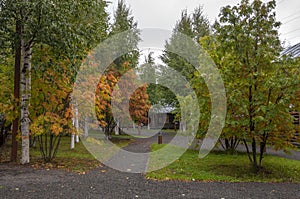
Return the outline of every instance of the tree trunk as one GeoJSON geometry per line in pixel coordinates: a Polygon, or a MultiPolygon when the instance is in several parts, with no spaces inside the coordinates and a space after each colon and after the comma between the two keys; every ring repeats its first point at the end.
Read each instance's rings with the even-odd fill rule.
{"type": "Polygon", "coordinates": [[[24,39],[22,39],[22,59],[21,80],[21,95],[22,93],[21,102],[21,123],[22,145],[22,151],[21,164],[24,164],[29,163],[30,159],[29,157],[29,153],[30,141],[29,142],[30,131],[29,126],[30,128],[30,121],[29,114],[30,116],[29,110],[31,94],[31,47],[30,45],[26,45],[26,43],[24,39]]]}
{"type": "Polygon", "coordinates": [[[79,131],[79,121],[78,112],[78,108],[76,104],[75,111],[75,121],[76,135],[76,143],[79,143],[79,133],[78,135],[79,131]]]}
{"type": "Polygon", "coordinates": [[[244,144],[246,148],[247,154],[250,161],[252,164],[253,161],[251,157],[250,151],[247,143],[246,139],[243,139],[244,144]]]}
{"type": "Polygon", "coordinates": [[[252,156],[253,160],[253,164],[255,172],[258,172],[259,170],[259,166],[258,168],[256,153],[257,155],[256,148],[256,142],[255,138],[253,138],[252,143],[252,152],[253,158],[252,156]]]}
{"type": "MultiPolygon", "coordinates": [[[[20,38],[22,33],[22,29],[20,20],[17,20],[16,23],[16,32],[15,51],[15,62],[14,81],[14,97],[16,101],[15,108],[19,107],[20,91],[20,80],[21,60],[21,40],[20,38]]],[[[19,115],[13,120],[12,138],[12,142],[11,157],[11,161],[15,162],[17,159],[17,153],[18,143],[16,138],[18,133],[19,125],[19,115]]],[[[18,115],[19,113],[19,111],[18,110],[18,115]]]]}
{"type": "Polygon", "coordinates": [[[138,135],[141,135],[141,125],[140,123],[137,127],[138,131],[138,135]]]}
{"type": "Polygon", "coordinates": [[[6,134],[5,129],[5,125],[6,121],[5,118],[2,122],[1,120],[1,116],[0,119],[0,148],[5,142],[6,135],[4,134],[6,134]]]}
{"type": "Polygon", "coordinates": [[[263,158],[264,156],[265,151],[266,153],[266,142],[261,142],[260,145],[260,152],[259,163],[259,167],[261,167],[263,158]]]}
{"type": "Polygon", "coordinates": [[[186,128],[187,130],[186,125],[186,120],[183,124],[183,132],[186,132],[187,131],[186,128]]]}
{"type": "Polygon", "coordinates": [[[70,148],[73,149],[75,148],[75,134],[72,134],[71,137],[71,144],[70,148]]]}
{"type": "Polygon", "coordinates": [[[225,146],[226,150],[229,150],[230,149],[229,140],[228,138],[225,138],[225,146]]]}
{"type": "MultiPolygon", "coordinates": [[[[72,132],[71,137],[71,141],[70,148],[73,149],[75,148],[75,132],[72,132]]],[[[75,127],[75,118],[73,115],[72,122],[72,126],[75,127]]]]}
{"type": "Polygon", "coordinates": [[[115,135],[119,135],[120,134],[119,130],[119,126],[120,122],[118,120],[116,123],[115,131],[115,135]]]}
{"type": "Polygon", "coordinates": [[[89,129],[88,119],[89,118],[85,117],[84,126],[84,137],[87,138],[89,134],[89,131],[88,133],[89,129]]]}

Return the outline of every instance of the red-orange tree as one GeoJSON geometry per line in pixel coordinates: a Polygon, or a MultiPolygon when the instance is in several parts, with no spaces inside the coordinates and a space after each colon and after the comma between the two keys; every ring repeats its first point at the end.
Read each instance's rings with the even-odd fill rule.
{"type": "MultiPolygon", "coordinates": [[[[124,119],[125,116],[122,114],[129,110],[129,113],[133,122],[135,122],[139,127],[143,124],[147,123],[147,117],[148,111],[150,107],[150,103],[148,99],[147,91],[147,87],[148,86],[144,85],[133,91],[137,82],[135,82],[136,76],[131,70],[127,72],[126,76],[127,76],[126,80],[117,85],[118,81],[122,76],[120,73],[113,69],[111,69],[100,77],[96,93],[95,107],[97,118],[101,127],[104,131],[106,136],[110,136],[117,125],[114,116],[112,112],[112,105],[111,103],[113,99],[118,105],[114,108],[117,108],[119,119],[124,119]],[[129,100],[129,106],[123,103],[127,101],[129,100]],[[131,98],[125,99],[128,95],[131,98]],[[134,94],[130,95],[132,91],[134,94]]],[[[127,61],[123,65],[125,69],[129,66],[127,61]]]]}

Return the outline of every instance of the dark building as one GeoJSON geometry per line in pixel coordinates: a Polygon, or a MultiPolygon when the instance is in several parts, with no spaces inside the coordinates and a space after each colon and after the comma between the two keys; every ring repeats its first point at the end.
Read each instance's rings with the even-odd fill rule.
{"type": "Polygon", "coordinates": [[[179,124],[175,122],[175,115],[171,112],[175,109],[171,107],[157,107],[152,110],[150,115],[149,116],[149,120],[150,124],[149,124],[151,129],[177,129],[179,128],[179,124]]]}

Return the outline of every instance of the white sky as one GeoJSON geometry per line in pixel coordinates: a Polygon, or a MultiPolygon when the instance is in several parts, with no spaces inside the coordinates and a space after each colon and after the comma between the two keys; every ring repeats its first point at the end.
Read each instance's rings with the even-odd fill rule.
{"type": "MultiPolygon", "coordinates": [[[[228,5],[235,5],[241,1],[239,0],[124,0],[131,7],[132,13],[138,23],[140,29],[147,28],[159,28],[168,30],[172,30],[176,22],[176,21],[180,19],[181,11],[186,8],[190,14],[197,6],[202,5],[204,8],[204,12],[212,22],[217,18],[221,7],[228,5]]],[[[283,23],[280,32],[282,41],[286,41],[286,45],[293,45],[300,42],[300,0],[278,0],[276,9],[277,15],[277,19],[283,23]]],[[[113,2],[109,7],[109,12],[111,12],[115,9],[117,4],[117,0],[110,0],[113,2]]],[[[267,3],[267,0],[263,1],[267,3]]]]}

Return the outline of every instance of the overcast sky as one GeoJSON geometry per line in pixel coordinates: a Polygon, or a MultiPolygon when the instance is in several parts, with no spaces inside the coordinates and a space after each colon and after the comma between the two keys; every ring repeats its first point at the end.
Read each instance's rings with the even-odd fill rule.
{"type": "MultiPolygon", "coordinates": [[[[132,13],[139,25],[139,28],[159,28],[168,30],[172,30],[177,20],[179,20],[182,9],[187,9],[190,14],[197,6],[201,5],[204,7],[204,11],[212,23],[216,18],[217,18],[221,7],[228,5],[235,5],[241,1],[239,0],[124,0],[131,7],[132,13]]],[[[282,41],[286,40],[286,45],[293,45],[300,42],[300,0],[278,0],[276,12],[277,12],[277,19],[283,23],[280,32],[282,41]]],[[[117,0],[111,0],[112,2],[108,9],[110,13],[115,9],[117,4],[117,0]]]]}

